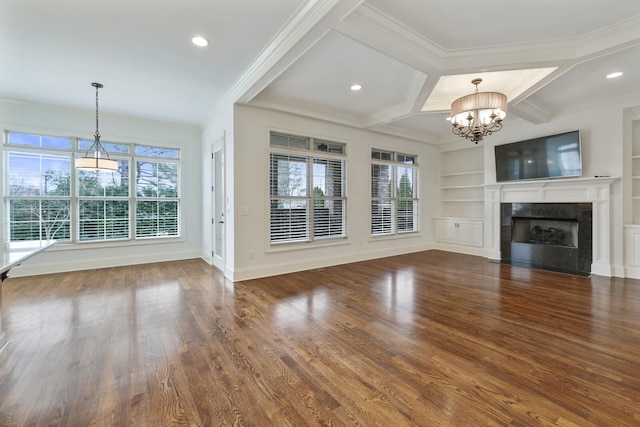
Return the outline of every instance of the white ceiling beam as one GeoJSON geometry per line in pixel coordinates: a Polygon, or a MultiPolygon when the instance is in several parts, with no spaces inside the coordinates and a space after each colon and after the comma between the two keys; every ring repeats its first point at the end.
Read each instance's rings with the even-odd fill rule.
{"type": "Polygon", "coordinates": [[[554,114],[540,104],[536,103],[530,99],[524,99],[515,105],[509,107],[510,112],[534,124],[542,124],[550,121],[554,114]]]}
{"type": "Polygon", "coordinates": [[[375,114],[368,116],[365,120],[367,127],[374,127],[384,125],[400,119],[418,111],[420,107],[418,104],[419,100],[427,97],[432,87],[427,76],[420,72],[416,72],[406,91],[404,102],[391,106],[380,111],[375,114]]]}
{"type": "Polygon", "coordinates": [[[287,23],[283,29],[240,77],[226,95],[223,102],[228,103],[246,103],[250,101],[312,46],[338,22],[365,0],[311,0],[300,10],[298,14],[287,23]]]}
{"type": "Polygon", "coordinates": [[[434,74],[440,68],[444,53],[441,48],[425,39],[414,31],[385,14],[365,3],[359,7],[343,20],[337,23],[333,29],[355,40],[428,75],[434,74]]]}

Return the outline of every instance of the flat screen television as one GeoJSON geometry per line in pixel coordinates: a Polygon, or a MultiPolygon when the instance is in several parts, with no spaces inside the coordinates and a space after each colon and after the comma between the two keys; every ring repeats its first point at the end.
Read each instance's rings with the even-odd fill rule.
{"type": "Polygon", "coordinates": [[[582,176],[582,164],[580,132],[574,131],[495,146],[496,181],[508,181],[582,176]]]}

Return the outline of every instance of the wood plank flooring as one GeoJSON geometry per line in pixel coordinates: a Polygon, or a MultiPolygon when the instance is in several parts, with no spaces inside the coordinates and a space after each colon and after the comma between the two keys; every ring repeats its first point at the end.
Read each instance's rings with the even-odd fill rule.
{"type": "Polygon", "coordinates": [[[429,251],[231,284],[201,259],[12,279],[4,282],[4,320],[9,342],[0,355],[0,426],[384,426],[640,426],[640,281],[597,277],[587,278],[495,264],[481,258],[438,251],[429,251]]]}

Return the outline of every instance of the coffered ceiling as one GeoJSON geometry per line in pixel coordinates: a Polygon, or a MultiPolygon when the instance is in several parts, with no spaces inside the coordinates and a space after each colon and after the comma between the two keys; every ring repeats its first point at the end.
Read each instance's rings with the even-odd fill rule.
{"type": "Polygon", "coordinates": [[[446,119],[451,100],[474,91],[470,79],[482,77],[481,90],[504,92],[509,98],[509,111],[505,124],[521,119],[540,124],[565,111],[614,101],[640,104],[640,3],[636,0],[541,0],[536,2],[407,0],[260,0],[251,2],[234,0],[137,1],[4,0],[0,6],[0,98],[88,109],[93,108],[92,80],[102,82],[101,111],[201,126],[219,102],[238,102],[305,115],[437,144],[456,140],[446,119]],[[207,48],[194,47],[189,40],[197,33],[211,41],[207,48]],[[622,78],[607,80],[604,75],[614,71],[624,71],[622,78]],[[359,92],[349,90],[356,83],[363,87],[359,92]]]}

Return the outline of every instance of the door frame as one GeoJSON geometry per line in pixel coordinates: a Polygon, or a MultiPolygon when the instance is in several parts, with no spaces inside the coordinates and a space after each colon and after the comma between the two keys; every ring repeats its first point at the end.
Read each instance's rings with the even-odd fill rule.
{"type": "Polygon", "coordinates": [[[216,141],[212,144],[211,149],[211,229],[211,253],[213,266],[225,273],[225,234],[227,222],[225,217],[226,212],[225,199],[225,150],[225,133],[216,141]],[[216,155],[220,155],[220,161],[219,172],[216,168],[216,155]],[[220,250],[216,252],[216,244],[218,238],[220,242],[220,250]],[[217,178],[221,182],[215,182],[217,178]]]}

